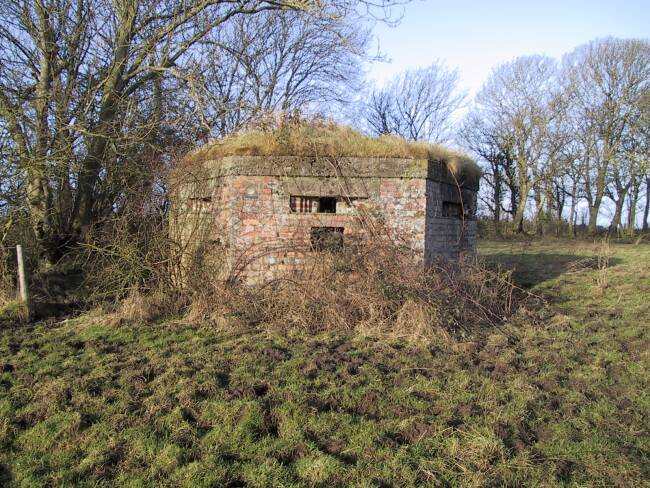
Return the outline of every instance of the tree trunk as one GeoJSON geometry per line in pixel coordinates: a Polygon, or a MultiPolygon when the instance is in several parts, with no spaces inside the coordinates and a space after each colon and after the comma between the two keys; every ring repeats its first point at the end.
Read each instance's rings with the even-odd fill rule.
{"type": "Polygon", "coordinates": [[[627,221],[627,227],[626,232],[629,236],[633,236],[635,234],[636,222],[636,209],[638,202],[640,192],[640,188],[641,180],[635,178],[635,181],[632,186],[632,191],[630,192],[629,207],[627,221]]]}
{"type": "Polygon", "coordinates": [[[608,170],[610,166],[610,146],[607,138],[603,151],[603,159],[601,164],[597,168],[597,172],[595,184],[595,197],[593,201],[593,206],[590,207],[590,220],[588,226],[588,231],[589,235],[595,235],[597,231],[597,218],[601,204],[607,188],[607,180],[608,170]]]}
{"type": "Polygon", "coordinates": [[[613,176],[616,192],[617,199],[614,201],[615,205],[615,212],[610,227],[610,232],[616,232],[618,236],[621,234],[622,226],[623,209],[628,193],[630,189],[631,181],[625,182],[625,183],[621,181],[620,173],[616,164],[614,167],[614,176],[613,176]]]}
{"type": "Polygon", "coordinates": [[[623,208],[623,204],[617,202],[615,206],[615,213],[610,226],[610,232],[620,237],[622,230],[622,223],[621,223],[623,208]]]}
{"type": "Polygon", "coordinates": [[[598,229],[597,224],[597,219],[602,202],[604,194],[605,188],[604,175],[603,178],[602,185],[599,184],[597,187],[595,197],[593,200],[589,198],[589,215],[588,230],[588,234],[592,236],[596,234],[598,229]]]}
{"type": "Polygon", "coordinates": [[[594,236],[597,232],[597,219],[599,212],[599,205],[594,204],[589,206],[589,215],[588,230],[588,234],[594,236]]]}
{"type": "Polygon", "coordinates": [[[500,225],[501,217],[501,202],[502,186],[501,175],[498,167],[495,167],[494,176],[494,226],[496,235],[499,236],[501,235],[500,225]]]}
{"type": "Polygon", "coordinates": [[[84,160],[78,178],[77,197],[75,202],[72,228],[75,235],[78,239],[83,239],[92,221],[92,213],[96,195],[96,185],[101,167],[107,152],[107,143],[111,134],[115,132],[115,125],[118,112],[118,106],[121,102],[125,87],[124,73],[126,69],[130,46],[133,37],[137,6],[135,2],[130,4],[121,14],[119,30],[116,36],[116,45],[109,73],[106,80],[100,105],[99,120],[90,143],[88,154],[84,160]]]}
{"type": "Polygon", "coordinates": [[[517,205],[516,210],[513,221],[515,232],[520,233],[524,233],[524,215],[527,202],[527,196],[529,192],[528,188],[521,188],[520,197],[517,205]]]}
{"type": "Polygon", "coordinates": [[[556,236],[559,238],[562,232],[563,214],[564,209],[566,202],[566,194],[563,187],[557,187],[554,196],[555,208],[556,230],[556,236]]]}
{"type": "Polygon", "coordinates": [[[576,228],[577,214],[576,210],[577,202],[577,181],[572,181],[571,200],[570,213],[569,220],[570,232],[575,239],[576,235],[576,228]]]}
{"type": "Polygon", "coordinates": [[[57,261],[60,256],[58,249],[59,234],[54,228],[52,221],[53,214],[52,199],[48,170],[48,163],[50,140],[50,97],[54,66],[56,62],[56,45],[50,19],[50,13],[45,6],[37,3],[39,33],[38,44],[40,53],[38,79],[36,86],[34,107],[35,111],[34,142],[33,150],[27,165],[27,198],[30,211],[30,218],[33,230],[39,245],[39,252],[41,259],[41,263],[47,267],[57,261]]]}
{"type": "Polygon", "coordinates": [[[535,233],[539,236],[543,236],[544,232],[543,220],[545,219],[544,212],[542,194],[541,190],[538,188],[533,190],[534,194],[536,210],[535,215],[535,233]]]}
{"type": "Polygon", "coordinates": [[[517,211],[517,209],[519,205],[519,195],[517,190],[515,186],[510,189],[510,213],[513,219],[513,222],[517,211]]]}
{"type": "Polygon", "coordinates": [[[626,193],[622,193],[619,197],[615,202],[615,212],[611,222],[609,232],[612,233],[620,234],[621,220],[622,218],[623,208],[626,196],[626,193]]]}
{"type": "Polygon", "coordinates": [[[644,210],[642,227],[643,231],[648,231],[648,219],[650,212],[650,177],[646,177],[645,184],[646,188],[646,192],[644,210]]]}

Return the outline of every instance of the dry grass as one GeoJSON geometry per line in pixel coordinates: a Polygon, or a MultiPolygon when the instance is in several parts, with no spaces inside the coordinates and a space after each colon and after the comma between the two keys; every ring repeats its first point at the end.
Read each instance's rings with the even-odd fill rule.
{"type": "Polygon", "coordinates": [[[596,280],[599,290],[603,294],[608,286],[608,279],[610,259],[612,254],[612,251],[608,239],[605,239],[601,242],[597,260],[598,275],[596,280]]]}
{"type": "Polygon", "coordinates": [[[440,146],[427,143],[408,141],[395,136],[368,137],[351,128],[324,121],[297,122],[282,120],[254,127],[208,144],[188,154],[181,165],[192,165],[202,161],[218,159],[228,156],[286,156],[342,158],[347,157],[418,159],[432,160],[444,162],[457,179],[463,179],[476,183],[481,175],[479,166],[466,155],[440,146]]]}
{"type": "Polygon", "coordinates": [[[173,301],[170,297],[160,292],[144,294],[137,290],[134,290],[124,299],[119,302],[116,312],[113,316],[116,322],[120,324],[125,323],[147,323],[169,315],[174,312],[173,301]]]}
{"type": "Polygon", "coordinates": [[[488,269],[472,258],[461,259],[458,263],[439,259],[426,272],[413,252],[390,242],[378,239],[353,246],[339,253],[314,253],[307,255],[304,268],[297,274],[274,280],[257,287],[240,286],[232,282],[214,281],[215,271],[207,267],[192,272],[189,320],[210,320],[219,325],[254,325],[270,330],[309,332],[330,331],[403,337],[420,341],[434,339],[442,333],[464,336],[497,327],[516,310],[515,301],[518,290],[512,283],[509,274],[488,269]]]}

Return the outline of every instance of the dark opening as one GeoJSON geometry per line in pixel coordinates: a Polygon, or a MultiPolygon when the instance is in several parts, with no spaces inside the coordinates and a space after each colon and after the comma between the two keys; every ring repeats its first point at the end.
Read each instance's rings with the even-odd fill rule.
{"type": "Polygon", "coordinates": [[[197,201],[205,203],[210,203],[212,200],[213,199],[209,196],[206,196],[202,197],[190,197],[189,199],[192,201],[197,201]]]}
{"type": "Polygon", "coordinates": [[[337,197],[324,197],[302,196],[297,196],[291,195],[289,202],[291,212],[296,213],[310,213],[314,212],[321,213],[336,213],[337,197]]]}
{"type": "Polygon", "coordinates": [[[462,208],[461,204],[452,202],[443,202],[442,207],[442,217],[458,218],[458,219],[462,218],[462,208]]]}
{"type": "Polygon", "coordinates": [[[337,201],[336,197],[319,197],[318,208],[318,213],[336,213],[336,205],[337,201]]]}
{"type": "Polygon", "coordinates": [[[343,239],[344,227],[311,227],[311,244],[314,251],[325,251],[338,252],[343,249],[343,239]]]}

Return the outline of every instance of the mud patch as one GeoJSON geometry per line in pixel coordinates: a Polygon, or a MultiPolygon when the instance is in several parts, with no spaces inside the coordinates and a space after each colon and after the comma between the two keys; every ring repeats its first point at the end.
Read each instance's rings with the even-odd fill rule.
{"type": "Polygon", "coordinates": [[[265,383],[259,383],[259,384],[248,386],[238,386],[230,388],[224,393],[224,399],[228,400],[241,399],[252,399],[264,397],[267,393],[269,389],[269,385],[265,383]]]}
{"type": "Polygon", "coordinates": [[[575,467],[575,462],[568,460],[560,460],[556,462],[555,469],[555,475],[558,480],[564,483],[568,483],[571,479],[571,477],[575,467]]]}
{"type": "Polygon", "coordinates": [[[288,451],[281,452],[276,458],[280,463],[286,466],[295,463],[306,456],[308,452],[307,448],[303,444],[299,444],[288,451]]]}
{"type": "Polygon", "coordinates": [[[263,353],[266,357],[270,358],[271,360],[282,361],[289,359],[291,356],[288,351],[279,348],[273,347],[269,347],[264,350],[263,353]]]}

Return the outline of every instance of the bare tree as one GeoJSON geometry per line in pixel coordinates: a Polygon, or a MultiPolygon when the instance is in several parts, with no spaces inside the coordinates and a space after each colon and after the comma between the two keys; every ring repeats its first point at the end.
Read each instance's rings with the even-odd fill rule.
{"type": "Polygon", "coordinates": [[[197,62],[196,70],[200,72],[200,97],[205,105],[206,124],[214,135],[224,135],[237,129],[260,113],[314,110],[326,112],[349,102],[349,93],[360,89],[362,71],[360,61],[365,54],[370,32],[363,28],[356,14],[351,13],[345,18],[317,17],[301,11],[278,12],[238,18],[225,28],[214,32],[205,39],[206,49],[202,58],[197,62]]]}
{"type": "Polygon", "coordinates": [[[160,0],[5,0],[0,5],[0,130],[8,139],[3,162],[13,162],[23,182],[24,193],[34,233],[48,261],[56,260],[65,246],[83,239],[88,229],[105,215],[114,211],[126,175],[137,179],[138,166],[161,157],[165,147],[180,142],[174,126],[186,124],[186,115],[199,110],[182,93],[193,88],[187,75],[201,56],[202,42],[212,33],[245,16],[253,16],[270,11],[300,10],[316,19],[344,18],[361,7],[368,8],[371,14],[382,16],[396,1],[333,0],[328,2],[309,2],[301,0],[252,0],[248,1],[210,0],[182,1],[160,0]],[[179,108],[180,112],[169,114],[169,108],[179,108]]]}
{"type": "Polygon", "coordinates": [[[646,195],[645,193],[645,199],[643,215],[642,220],[642,231],[648,231],[649,220],[650,212],[650,176],[645,176],[645,180],[644,182],[646,195]]]}
{"type": "Polygon", "coordinates": [[[630,234],[634,233],[636,224],[636,217],[643,186],[645,185],[645,200],[641,228],[647,231],[648,221],[648,212],[650,208],[650,88],[644,94],[641,100],[637,119],[632,132],[631,146],[632,170],[633,179],[631,187],[629,206],[627,227],[630,234]]]}
{"type": "Polygon", "coordinates": [[[589,206],[589,232],[594,233],[597,227],[597,219],[604,197],[609,196],[616,206],[612,225],[618,227],[624,202],[631,184],[630,159],[625,156],[625,142],[630,136],[639,102],[650,82],[650,45],[647,41],[606,38],[578,47],[563,59],[564,90],[569,96],[576,138],[581,144],[584,178],[584,193],[589,206]]]}
{"type": "MultiPolygon", "coordinates": [[[[572,126],[565,118],[562,125],[567,135],[571,135],[562,147],[558,155],[559,162],[563,167],[563,183],[561,183],[565,196],[569,201],[569,210],[567,218],[569,226],[570,233],[575,236],[578,218],[578,204],[583,198],[582,188],[584,187],[583,168],[584,166],[581,157],[580,144],[573,137],[572,126]]],[[[560,213],[558,220],[562,217],[560,213]]]]}
{"type": "Polygon", "coordinates": [[[517,206],[516,202],[509,208],[504,208],[504,200],[509,187],[510,196],[516,200],[518,196],[517,190],[510,185],[512,181],[508,178],[513,166],[508,138],[503,138],[504,132],[500,128],[491,124],[479,110],[474,109],[466,115],[459,130],[460,143],[484,162],[481,190],[479,197],[492,215],[496,233],[500,234],[500,224],[502,211],[513,213],[517,206]]]}
{"type": "Polygon", "coordinates": [[[426,68],[407,71],[398,76],[381,89],[373,90],[365,104],[363,118],[368,131],[376,135],[393,134],[409,140],[423,140],[437,143],[446,141],[451,137],[452,115],[461,105],[466,95],[458,90],[458,71],[448,69],[439,61],[426,68]]]}
{"type": "MultiPolygon", "coordinates": [[[[550,165],[558,149],[556,142],[550,137],[552,124],[557,109],[556,64],[552,59],[541,56],[530,56],[519,58],[496,67],[476,97],[472,116],[482,119],[480,133],[490,134],[489,146],[494,154],[500,155],[501,161],[515,163],[504,174],[512,183],[511,195],[514,226],[518,232],[522,232],[525,213],[531,191],[535,193],[537,211],[542,207],[543,192],[540,185],[548,176],[550,165]]],[[[468,148],[477,151],[477,134],[471,128],[464,139],[469,141],[468,148]]],[[[478,151],[477,156],[484,158],[483,151],[478,151]]]]}
{"type": "MultiPolygon", "coordinates": [[[[573,134],[567,130],[568,103],[555,78],[553,88],[554,93],[550,98],[548,124],[546,131],[547,144],[546,157],[540,162],[541,170],[541,179],[534,191],[536,196],[536,228],[538,233],[543,233],[546,225],[555,224],[557,233],[561,232],[564,211],[568,198],[576,197],[577,185],[575,179],[576,173],[574,165],[575,154],[572,142],[573,134]]],[[[570,222],[574,222],[575,205],[577,201],[571,200],[570,222]]]]}
{"type": "Polygon", "coordinates": [[[365,104],[363,111],[364,123],[370,133],[380,136],[392,134],[394,129],[393,119],[394,115],[393,110],[393,102],[391,94],[386,90],[373,90],[365,104]]]}

